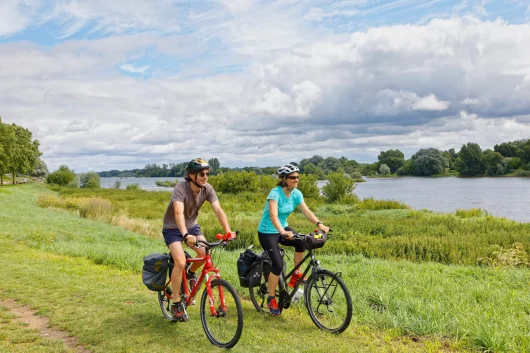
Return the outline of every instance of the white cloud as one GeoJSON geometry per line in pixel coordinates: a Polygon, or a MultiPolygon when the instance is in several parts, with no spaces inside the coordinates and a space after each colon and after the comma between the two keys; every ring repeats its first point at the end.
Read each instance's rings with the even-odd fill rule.
{"type": "Polygon", "coordinates": [[[416,110],[437,111],[446,110],[451,103],[448,101],[442,101],[438,100],[434,93],[429,95],[421,98],[412,105],[412,110],[416,110]]]}
{"type": "MultiPolygon", "coordinates": [[[[81,23],[73,18],[96,22],[98,31],[117,33],[100,39],[70,40],[48,47],[25,43],[0,43],[0,103],[2,120],[27,126],[40,141],[44,159],[52,170],[64,162],[81,171],[141,166],[147,163],[178,162],[198,156],[218,157],[224,165],[245,161],[262,164],[300,159],[314,154],[340,156],[344,155],[364,161],[373,161],[381,149],[398,148],[410,151],[423,147],[456,148],[472,140],[490,149],[493,144],[530,136],[530,86],[528,82],[530,63],[530,25],[465,18],[436,19],[424,25],[382,26],[347,34],[334,34],[321,28],[311,28],[302,16],[308,12],[301,2],[294,2],[283,12],[279,3],[241,1],[224,5],[214,4],[184,21],[199,27],[184,34],[160,35],[156,32],[122,35],[129,28],[161,28],[166,15],[147,12],[146,18],[137,18],[130,13],[137,3],[131,3],[131,9],[115,9],[104,19],[104,12],[81,4],[68,8],[66,0],[58,13],[69,14],[60,29],[63,35],[81,23]],[[150,79],[126,77],[121,70],[139,74],[154,73],[150,79]],[[155,52],[162,54],[164,60],[139,61],[155,52]],[[225,71],[219,68],[240,65],[240,69],[225,71]]],[[[177,23],[170,31],[179,31],[177,23]]]]}

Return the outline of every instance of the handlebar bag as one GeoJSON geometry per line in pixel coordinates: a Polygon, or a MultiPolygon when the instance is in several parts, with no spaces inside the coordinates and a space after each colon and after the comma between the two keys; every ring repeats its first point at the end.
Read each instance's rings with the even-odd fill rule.
{"type": "Polygon", "coordinates": [[[323,247],[327,239],[327,235],[326,234],[322,234],[318,233],[320,234],[309,234],[305,236],[304,245],[305,250],[316,249],[323,247]]]}

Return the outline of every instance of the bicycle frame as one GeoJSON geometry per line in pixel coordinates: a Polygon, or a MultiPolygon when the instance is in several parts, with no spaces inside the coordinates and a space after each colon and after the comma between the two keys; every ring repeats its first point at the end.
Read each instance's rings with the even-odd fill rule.
{"type": "MultiPolygon", "coordinates": [[[[320,261],[315,258],[314,250],[310,249],[304,257],[289,273],[285,275],[282,273],[278,284],[280,293],[283,291],[287,294],[289,299],[287,305],[283,308],[288,308],[295,294],[298,289],[302,284],[303,280],[308,274],[311,269],[312,276],[320,267],[320,261]],[[287,281],[308,259],[310,260],[301,277],[296,283],[290,292],[287,285],[286,286],[287,281]]],[[[329,285],[325,292],[321,295],[323,296],[327,295],[329,288],[333,282],[329,284],[329,285]]],[[[337,277],[341,277],[342,272],[336,272],[335,275],[337,277]]]]}
{"type": "MultiPolygon", "coordinates": [[[[204,262],[204,264],[200,276],[190,292],[186,275],[186,266],[182,272],[182,284],[184,288],[184,293],[180,293],[185,295],[185,305],[188,306],[192,305],[193,300],[200,289],[204,280],[206,279],[206,287],[209,299],[210,310],[212,315],[216,316],[220,315],[214,305],[213,295],[211,285],[212,278],[220,278],[220,270],[213,265],[211,258],[210,249],[206,246],[206,254],[204,257],[186,258],[186,263],[188,264],[204,262]],[[210,271],[214,273],[214,276],[209,276],[210,271]]],[[[221,302],[221,309],[226,312],[227,308],[226,307],[223,289],[221,286],[219,295],[221,302]]],[[[164,295],[169,299],[171,298],[164,290],[164,295]]],[[[170,284],[171,280],[170,278],[166,285],[167,288],[170,284]]]]}

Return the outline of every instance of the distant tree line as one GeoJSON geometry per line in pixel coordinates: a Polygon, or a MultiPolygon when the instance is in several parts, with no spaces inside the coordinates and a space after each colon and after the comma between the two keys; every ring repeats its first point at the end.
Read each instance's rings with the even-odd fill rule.
{"type": "Polygon", "coordinates": [[[41,153],[39,150],[39,140],[33,140],[31,131],[21,126],[14,124],[7,124],[2,122],[0,117],[0,185],[4,184],[4,174],[10,173],[13,185],[16,181],[15,180],[17,174],[30,175],[38,177],[46,176],[47,168],[43,161],[39,159],[41,153]]]}
{"type": "MultiPolygon", "coordinates": [[[[508,174],[518,176],[530,176],[530,140],[526,139],[502,143],[494,146],[494,150],[488,149],[483,151],[477,143],[468,143],[463,145],[458,152],[453,148],[444,151],[434,148],[423,148],[419,150],[409,159],[405,159],[403,153],[399,149],[383,151],[378,155],[378,161],[373,163],[361,163],[344,157],[324,157],[317,155],[291,163],[298,166],[303,174],[312,175],[319,179],[329,179],[329,173],[342,173],[348,175],[357,181],[362,181],[361,176],[378,176],[401,175],[426,176],[441,175],[478,176],[498,176],[508,174]]],[[[115,170],[99,172],[100,177],[181,177],[185,175],[185,168],[188,162],[183,162],[176,164],[148,164],[142,169],[127,170],[123,171],[115,170]]],[[[273,175],[279,166],[231,168],[221,166],[218,158],[212,158],[208,161],[212,168],[212,174],[217,175],[225,173],[238,171],[253,172],[258,175],[273,175]]]]}

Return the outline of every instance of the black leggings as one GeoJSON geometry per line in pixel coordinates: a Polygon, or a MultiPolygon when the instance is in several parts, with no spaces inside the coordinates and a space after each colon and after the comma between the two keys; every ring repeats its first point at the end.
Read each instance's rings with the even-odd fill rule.
{"type": "MultiPolygon", "coordinates": [[[[271,271],[273,274],[279,276],[282,270],[283,263],[279,249],[279,244],[287,246],[293,246],[296,252],[304,252],[305,250],[302,242],[296,242],[282,238],[279,233],[274,234],[264,233],[258,232],[259,241],[262,247],[268,254],[272,262],[271,271]]],[[[288,231],[292,231],[295,235],[297,232],[290,227],[286,227],[285,230],[288,231]]]]}

